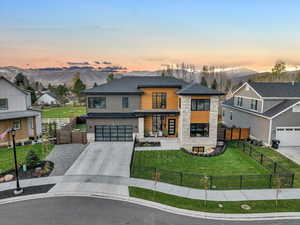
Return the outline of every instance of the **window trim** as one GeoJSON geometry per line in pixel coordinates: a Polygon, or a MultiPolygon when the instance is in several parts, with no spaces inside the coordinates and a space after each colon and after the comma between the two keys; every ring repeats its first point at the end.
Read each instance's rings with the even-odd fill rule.
{"type": "Polygon", "coordinates": [[[124,109],[128,109],[129,107],[129,97],[127,96],[122,96],[122,108],[124,109]],[[123,100],[127,99],[127,102],[123,100]]]}
{"type": "Polygon", "coordinates": [[[237,106],[242,107],[243,105],[243,97],[238,96],[237,99],[237,106]]]}
{"type": "Polygon", "coordinates": [[[152,92],[152,109],[166,109],[167,107],[167,93],[165,92],[152,92]]]}
{"type": "Polygon", "coordinates": [[[5,107],[1,107],[1,104],[0,106],[0,110],[8,110],[8,98],[0,98],[0,100],[4,100],[5,102],[5,107]]]}
{"type": "Polygon", "coordinates": [[[152,117],[152,132],[156,132],[163,131],[164,127],[164,123],[166,118],[165,117],[165,116],[157,114],[153,114],[152,117]],[[161,124],[160,125],[162,126],[158,127],[158,121],[161,121],[160,122],[161,124]],[[160,117],[160,119],[158,120],[158,117],[160,117]]]}
{"type": "MultiPolygon", "coordinates": [[[[190,137],[206,138],[209,137],[209,133],[210,129],[209,123],[191,123],[190,126],[190,137]],[[203,128],[203,136],[197,136],[197,134],[194,135],[196,136],[192,135],[192,126],[195,125],[193,126],[197,125],[195,126],[199,125],[203,125],[202,130],[203,128]],[[205,132],[205,128],[206,128],[208,129],[206,133],[205,132]],[[206,127],[205,127],[204,126],[207,125],[206,127]]],[[[195,129],[199,129],[200,128],[195,128],[195,129]]]]}
{"type": "Polygon", "coordinates": [[[256,99],[251,99],[251,103],[250,106],[251,110],[258,111],[258,100],[256,99]]]}
{"type": "Polygon", "coordinates": [[[191,99],[191,111],[210,111],[210,99],[191,99]],[[203,104],[203,109],[201,109],[201,105],[203,104]],[[208,106],[207,104],[208,102],[208,106]],[[196,103],[193,103],[194,102],[196,103]]]}
{"type": "Polygon", "coordinates": [[[91,109],[106,109],[107,98],[104,96],[98,96],[96,97],[88,97],[88,108],[91,109]],[[93,107],[92,102],[89,100],[94,99],[97,98],[104,99],[104,102],[103,107],[100,107],[96,108],[98,107],[93,107]]]}
{"type": "Polygon", "coordinates": [[[192,152],[195,153],[204,153],[205,151],[205,147],[203,146],[193,146],[192,148],[192,152]]]}
{"type": "Polygon", "coordinates": [[[22,129],[21,120],[20,119],[17,119],[13,120],[13,128],[16,130],[21,130],[22,129]],[[14,126],[16,125],[15,122],[18,121],[18,127],[14,126]]]}

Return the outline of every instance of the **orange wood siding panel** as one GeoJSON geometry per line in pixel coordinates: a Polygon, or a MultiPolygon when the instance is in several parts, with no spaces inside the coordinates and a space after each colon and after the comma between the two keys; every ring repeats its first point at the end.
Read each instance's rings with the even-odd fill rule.
{"type": "MultiPolygon", "coordinates": [[[[191,123],[209,123],[209,116],[210,112],[208,111],[191,111],[191,123]]],[[[210,96],[192,96],[192,99],[210,99],[210,96]]]]}
{"type": "Polygon", "coordinates": [[[144,121],[144,130],[149,132],[152,131],[152,116],[145,116],[144,121]]]}
{"type": "Polygon", "coordinates": [[[152,109],[152,93],[155,92],[163,92],[167,94],[167,104],[166,109],[177,110],[178,108],[178,96],[175,92],[179,89],[177,88],[141,88],[139,89],[145,93],[142,95],[141,96],[141,109],[143,110],[152,109]]]}
{"type": "Polygon", "coordinates": [[[211,112],[207,111],[191,111],[191,123],[209,123],[209,113],[211,112]]]}

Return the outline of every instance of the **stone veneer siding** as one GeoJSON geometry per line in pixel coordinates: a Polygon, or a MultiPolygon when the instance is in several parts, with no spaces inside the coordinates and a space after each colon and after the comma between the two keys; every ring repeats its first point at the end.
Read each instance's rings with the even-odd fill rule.
{"type": "Polygon", "coordinates": [[[179,134],[180,146],[191,152],[193,147],[201,146],[205,147],[205,151],[212,147],[216,147],[217,139],[218,112],[219,97],[213,95],[210,99],[210,103],[209,126],[209,137],[190,137],[191,106],[191,102],[192,96],[181,96],[181,106],[179,120],[179,128],[180,126],[179,134]]]}

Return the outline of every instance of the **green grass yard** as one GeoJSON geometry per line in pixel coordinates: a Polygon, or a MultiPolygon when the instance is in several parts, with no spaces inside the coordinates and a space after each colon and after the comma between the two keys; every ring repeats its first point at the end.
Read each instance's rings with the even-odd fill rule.
{"type": "Polygon", "coordinates": [[[300,212],[300,199],[292,200],[279,200],[276,208],[276,200],[245,201],[223,202],[207,201],[207,207],[204,200],[198,200],[181,197],[176,196],[154,191],[141,188],[133,187],[129,187],[129,192],[131,197],[134,197],[156,202],[167,205],[179,208],[198,211],[216,213],[259,213],[282,212],[300,212]],[[247,204],[251,206],[251,210],[247,210],[241,209],[241,204],[247,204]],[[223,206],[221,209],[218,204],[222,204],[223,206]]]}
{"type": "MultiPolygon", "coordinates": [[[[43,145],[41,144],[37,144],[35,145],[17,146],[17,155],[18,163],[20,164],[24,164],[26,160],[26,156],[29,150],[32,149],[36,152],[40,160],[45,159],[48,154],[50,153],[54,146],[55,145],[49,145],[49,149],[47,152],[43,152],[43,145]]],[[[6,148],[4,149],[0,149],[0,173],[3,172],[10,170],[14,168],[14,163],[13,150],[11,149],[6,148]]]]}
{"type": "Polygon", "coordinates": [[[42,117],[45,118],[71,118],[82,115],[86,113],[86,108],[83,106],[79,106],[65,105],[67,106],[59,107],[46,108],[42,110],[42,117]]]}

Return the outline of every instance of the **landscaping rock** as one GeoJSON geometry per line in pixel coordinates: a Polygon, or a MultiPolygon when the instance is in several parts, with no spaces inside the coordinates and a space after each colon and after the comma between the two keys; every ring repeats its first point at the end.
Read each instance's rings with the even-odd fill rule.
{"type": "Polygon", "coordinates": [[[4,181],[8,182],[9,181],[13,180],[14,176],[12,174],[8,174],[4,176],[4,181]]]}
{"type": "Polygon", "coordinates": [[[242,204],[241,207],[242,209],[247,210],[251,210],[251,206],[250,206],[246,204],[242,204]]]}
{"type": "Polygon", "coordinates": [[[5,178],[4,177],[0,177],[0,183],[5,182],[5,178]]]}

